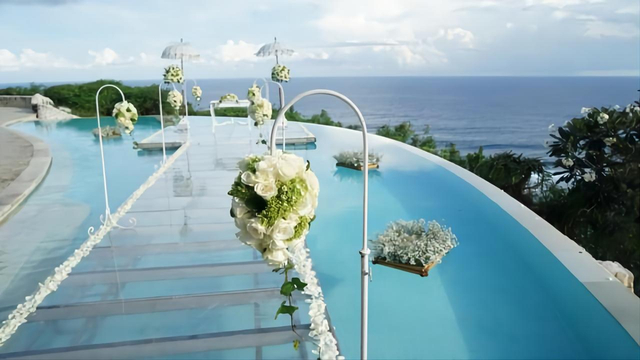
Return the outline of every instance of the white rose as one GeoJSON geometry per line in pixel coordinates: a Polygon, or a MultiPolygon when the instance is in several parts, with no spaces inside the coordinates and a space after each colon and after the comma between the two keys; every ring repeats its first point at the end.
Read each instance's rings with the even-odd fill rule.
{"type": "Polygon", "coordinates": [[[254,187],[254,191],[259,195],[266,200],[267,200],[276,195],[278,191],[277,187],[275,183],[276,182],[263,182],[256,184],[254,187]]]}
{"type": "Polygon", "coordinates": [[[319,182],[315,174],[310,170],[304,172],[304,178],[309,188],[309,190],[315,194],[319,194],[319,182]]]}
{"type": "Polygon", "coordinates": [[[275,250],[269,249],[263,253],[263,258],[269,265],[277,267],[284,267],[289,259],[289,252],[285,249],[281,249],[275,250]]]}
{"type": "Polygon", "coordinates": [[[255,238],[249,233],[245,230],[241,230],[240,232],[236,233],[236,237],[243,243],[254,248],[255,249],[261,252],[264,250],[264,247],[261,239],[257,239],[255,238]]]}
{"type": "Polygon", "coordinates": [[[261,224],[259,219],[257,218],[253,218],[247,222],[246,228],[247,230],[251,235],[252,236],[257,239],[262,239],[264,236],[266,232],[266,228],[261,224]]]}
{"type": "Polygon", "coordinates": [[[297,176],[298,170],[295,163],[289,161],[285,158],[278,158],[277,164],[276,175],[277,179],[284,182],[292,179],[297,176]]]}
{"type": "Polygon", "coordinates": [[[285,153],[286,154],[282,154],[281,159],[283,159],[288,162],[295,168],[298,175],[302,176],[304,173],[306,169],[306,164],[302,158],[298,156],[293,154],[289,154],[285,153]]]}
{"type": "Polygon", "coordinates": [[[309,191],[297,205],[294,211],[300,216],[307,216],[312,217],[314,210],[314,198],[315,196],[313,192],[309,191]]]}
{"type": "Polygon", "coordinates": [[[586,173],[582,175],[583,179],[587,182],[591,182],[595,180],[596,179],[596,175],[592,172],[586,172],[586,173]]]}
{"type": "Polygon", "coordinates": [[[236,198],[232,198],[232,206],[233,214],[234,212],[236,218],[244,218],[249,215],[250,215],[250,210],[240,201],[236,198]]]}
{"type": "Polygon", "coordinates": [[[252,173],[248,171],[245,171],[241,176],[241,181],[246,185],[253,186],[259,182],[258,179],[255,174],[252,173]]]}
{"type": "Polygon", "coordinates": [[[295,231],[295,224],[297,223],[282,219],[280,219],[275,222],[269,233],[269,234],[273,240],[278,240],[285,241],[289,239],[294,235],[295,231]]]}

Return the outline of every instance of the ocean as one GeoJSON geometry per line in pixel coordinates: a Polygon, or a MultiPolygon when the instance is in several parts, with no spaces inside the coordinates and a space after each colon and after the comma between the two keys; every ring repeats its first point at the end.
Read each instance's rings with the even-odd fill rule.
{"type": "MultiPolygon", "coordinates": [[[[417,131],[422,131],[428,126],[432,134],[439,144],[454,142],[462,153],[476,151],[480,145],[489,153],[510,150],[530,156],[545,157],[544,141],[548,138],[548,127],[552,124],[558,126],[579,115],[582,107],[624,106],[638,99],[640,78],[634,77],[407,77],[295,78],[284,85],[287,100],[304,91],[320,88],[338,91],[350,98],[360,108],[371,131],[383,126],[409,121],[417,131]]],[[[333,119],[346,125],[357,123],[357,119],[350,108],[335,98],[324,96],[315,96],[301,100],[294,108],[306,115],[318,113],[324,108],[333,119]]],[[[214,100],[227,93],[235,93],[242,99],[255,79],[200,79],[196,82],[204,92],[199,108],[207,108],[209,101],[214,100]]],[[[158,80],[123,81],[128,85],[149,85],[158,80]]],[[[273,83],[270,89],[271,103],[277,103],[277,90],[273,83]]],[[[190,80],[188,94],[193,84],[190,80]]]]}

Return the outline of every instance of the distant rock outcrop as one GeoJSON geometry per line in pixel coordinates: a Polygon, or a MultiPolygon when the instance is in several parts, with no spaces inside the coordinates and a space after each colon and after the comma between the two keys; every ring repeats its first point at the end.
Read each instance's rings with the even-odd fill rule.
{"type": "Polygon", "coordinates": [[[77,118],[77,116],[70,114],[70,109],[64,108],[59,109],[54,106],[54,103],[51,99],[40,94],[34,94],[31,99],[31,104],[33,111],[37,113],[38,119],[42,121],[48,121],[46,120],[57,121],[68,120],[73,118],[77,118]]]}

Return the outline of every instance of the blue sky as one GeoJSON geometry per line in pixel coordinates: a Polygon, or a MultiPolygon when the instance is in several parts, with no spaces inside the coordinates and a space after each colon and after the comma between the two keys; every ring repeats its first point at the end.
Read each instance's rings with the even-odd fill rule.
{"type": "Polygon", "coordinates": [[[636,0],[437,0],[317,0],[227,1],[185,0],[181,1],[149,0],[0,0],[0,83],[93,80],[99,78],[112,78],[126,80],[158,78],[169,61],[159,58],[164,46],[183,37],[201,52],[202,60],[187,66],[188,76],[199,78],[225,78],[265,76],[275,60],[253,57],[258,47],[276,36],[297,53],[281,61],[292,69],[292,76],[404,76],[509,75],[528,76],[625,75],[638,76],[640,72],[640,1],[636,0]]]}

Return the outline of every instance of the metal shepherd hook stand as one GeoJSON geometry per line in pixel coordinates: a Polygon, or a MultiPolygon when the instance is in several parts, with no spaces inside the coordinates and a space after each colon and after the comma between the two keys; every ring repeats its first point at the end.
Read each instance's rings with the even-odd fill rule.
{"type": "MultiPolygon", "coordinates": [[[[166,164],[166,152],[165,135],[164,131],[165,129],[163,117],[163,109],[162,105],[163,101],[162,96],[162,87],[163,85],[169,83],[166,81],[164,81],[159,84],[158,88],[159,100],[159,108],[161,125],[162,145],[163,157],[162,164],[166,164]]],[[[174,85],[174,89],[175,91],[175,87],[174,85]]]]}
{"type": "MultiPolygon", "coordinates": [[[[114,227],[124,229],[132,229],[136,224],[136,218],[129,218],[130,226],[122,226],[116,223],[112,218],[109,203],[107,181],[105,166],[104,151],[101,128],[99,104],[99,95],[102,90],[107,87],[112,87],[119,91],[123,101],[125,101],[125,97],[121,89],[114,85],[110,84],[106,84],[98,89],[96,96],[96,114],[98,126],[99,141],[101,158],[103,179],[105,202],[105,214],[99,216],[102,225],[111,225],[114,227]]],[[[93,235],[94,231],[94,227],[90,227],[88,231],[89,235],[93,235]]]]}
{"type": "MultiPolygon", "coordinates": [[[[256,84],[258,80],[262,80],[264,84],[263,86],[265,89],[265,97],[268,101],[270,100],[269,95],[269,83],[272,83],[278,86],[279,94],[279,109],[283,109],[285,105],[285,97],[284,90],[281,84],[277,82],[270,80],[265,79],[267,78],[259,78],[254,81],[256,84]]],[[[286,139],[286,117],[282,125],[282,145],[284,149],[286,139]]]]}
{"type": "Polygon", "coordinates": [[[369,263],[369,258],[370,250],[368,247],[367,230],[368,212],[368,151],[367,128],[364,118],[357,106],[349,99],[345,96],[335,91],[320,89],[305,92],[298,95],[288,104],[282,108],[277,117],[271,132],[270,145],[270,152],[272,156],[276,150],[276,141],[275,137],[278,125],[283,123],[285,112],[301,99],[313,95],[327,95],[335,97],[341,100],[353,109],[359,120],[362,128],[363,140],[363,175],[364,179],[363,194],[363,225],[362,248],[359,252],[361,260],[361,345],[360,349],[361,353],[360,359],[367,360],[368,322],[368,284],[370,280],[371,270],[369,263]]]}

